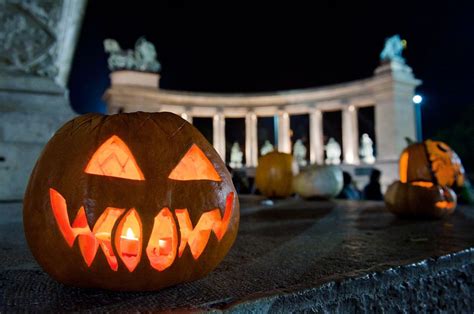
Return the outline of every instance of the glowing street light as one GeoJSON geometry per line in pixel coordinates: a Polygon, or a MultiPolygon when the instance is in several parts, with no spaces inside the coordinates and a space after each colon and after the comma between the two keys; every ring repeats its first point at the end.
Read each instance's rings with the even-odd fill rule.
{"type": "Polygon", "coordinates": [[[421,103],[423,99],[421,95],[417,95],[413,96],[413,99],[412,99],[415,104],[419,104],[421,103]]]}

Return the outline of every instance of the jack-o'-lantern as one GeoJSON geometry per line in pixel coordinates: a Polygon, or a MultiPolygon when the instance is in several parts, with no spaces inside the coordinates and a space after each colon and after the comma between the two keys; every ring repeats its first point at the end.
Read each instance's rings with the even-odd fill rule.
{"type": "Polygon", "coordinates": [[[389,186],[385,194],[384,198],[387,208],[393,213],[401,217],[440,218],[447,216],[453,213],[457,204],[457,197],[453,190],[448,187],[434,184],[430,182],[416,181],[409,183],[404,183],[397,181],[389,186]]]}
{"type": "Polygon", "coordinates": [[[427,140],[423,142],[411,144],[402,152],[399,162],[399,167],[400,181],[395,182],[389,186],[384,198],[388,209],[395,214],[401,216],[441,218],[453,213],[457,204],[457,198],[455,193],[450,187],[460,187],[464,185],[464,170],[460,160],[456,153],[447,144],[437,141],[427,140]]]}
{"type": "Polygon", "coordinates": [[[145,113],[139,112],[105,116],[97,114],[84,115],[68,122],[53,136],[43,151],[32,173],[24,199],[24,226],[26,238],[33,255],[46,272],[60,282],[71,285],[119,290],[152,290],[203,277],[218,265],[233,244],[237,233],[239,220],[239,205],[235,189],[224,163],[213,148],[191,124],[171,113],[145,113]]]}
{"type": "Polygon", "coordinates": [[[284,198],[290,196],[292,192],[292,184],[293,176],[297,171],[297,166],[293,161],[293,156],[290,154],[274,151],[273,151],[259,158],[256,170],[255,181],[256,186],[264,196],[272,198],[284,198]]]}
{"type": "Polygon", "coordinates": [[[420,143],[414,143],[410,145],[402,152],[399,163],[400,180],[402,183],[416,181],[423,181],[432,182],[443,186],[456,187],[461,187],[464,183],[464,169],[458,155],[446,144],[439,141],[427,140],[420,143]]]}

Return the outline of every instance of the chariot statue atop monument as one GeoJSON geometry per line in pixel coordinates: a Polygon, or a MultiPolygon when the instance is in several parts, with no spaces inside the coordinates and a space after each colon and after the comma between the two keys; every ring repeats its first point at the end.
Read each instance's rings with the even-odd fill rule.
{"type": "Polygon", "coordinates": [[[115,39],[104,39],[104,48],[107,53],[109,53],[108,66],[111,71],[122,70],[132,70],[146,72],[158,72],[161,68],[161,66],[157,59],[157,54],[154,45],[143,37],[141,37],[136,41],[134,50],[123,50],[115,39]]]}

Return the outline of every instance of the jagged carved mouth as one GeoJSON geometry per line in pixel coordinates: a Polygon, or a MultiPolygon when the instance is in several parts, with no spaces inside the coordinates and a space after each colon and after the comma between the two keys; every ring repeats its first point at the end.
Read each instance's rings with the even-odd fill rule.
{"type": "MultiPolygon", "coordinates": [[[[80,207],[72,224],[69,219],[66,200],[56,189],[49,188],[50,204],[59,229],[68,245],[72,248],[76,238],[78,238],[79,248],[86,264],[89,268],[95,259],[99,246],[104,254],[111,269],[117,272],[119,265],[116,254],[130,272],[134,271],[142,258],[143,244],[142,223],[138,211],[134,208],[129,209],[110,207],[106,208],[91,229],[88,223],[85,208],[80,207]],[[114,234],[113,231],[115,224],[117,227],[114,234]],[[115,247],[114,251],[112,241],[115,247]]],[[[198,260],[205,249],[211,235],[211,230],[215,235],[218,241],[222,240],[228,228],[234,205],[234,191],[227,195],[224,215],[221,217],[221,210],[217,208],[204,212],[200,217],[194,227],[187,209],[175,209],[173,214],[169,208],[165,207],[158,211],[154,219],[152,232],[146,246],[145,251],[151,267],[161,272],[171,266],[177,257],[181,257],[187,245],[194,259],[198,260]],[[178,244],[178,230],[180,234],[180,240],[178,244]]]]}

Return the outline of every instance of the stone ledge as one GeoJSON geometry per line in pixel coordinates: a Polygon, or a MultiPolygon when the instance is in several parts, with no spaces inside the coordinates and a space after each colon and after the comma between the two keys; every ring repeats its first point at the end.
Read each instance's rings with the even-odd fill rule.
{"type": "Polygon", "coordinates": [[[472,287],[474,275],[474,247],[460,252],[388,269],[368,273],[359,277],[340,279],[323,284],[317,287],[304,288],[290,292],[282,291],[273,295],[261,295],[225,306],[225,309],[231,312],[251,312],[257,310],[264,312],[282,312],[290,310],[294,311],[328,312],[336,312],[345,313],[363,311],[378,312],[389,311],[400,312],[408,310],[415,311],[447,311],[472,312],[473,306],[471,299],[474,291],[472,287]]]}
{"type": "Polygon", "coordinates": [[[398,219],[386,211],[380,202],[310,202],[293,199],[278,201],[272,206],[261,205],[261,198],[242,196],[242,213],[239,234],[233,248],[217,269],[201,280],[182,284],[155,292],[139,293],[120,293],[98,290],[87,290],[64,286],[50,279],[33,260],[23,237],[20,203],[0,203],[0,312],[21,311],[49,312],[66,311],[89,311],[93,312],[126,311],[168,311],[172,310],[248,312],[327,311],[331,312],[378,311],[437,311],[472,312],[474,308],[474,248],[474,208],[460,206],[454,215],[445,220],[415,221],[398,219]]]}

